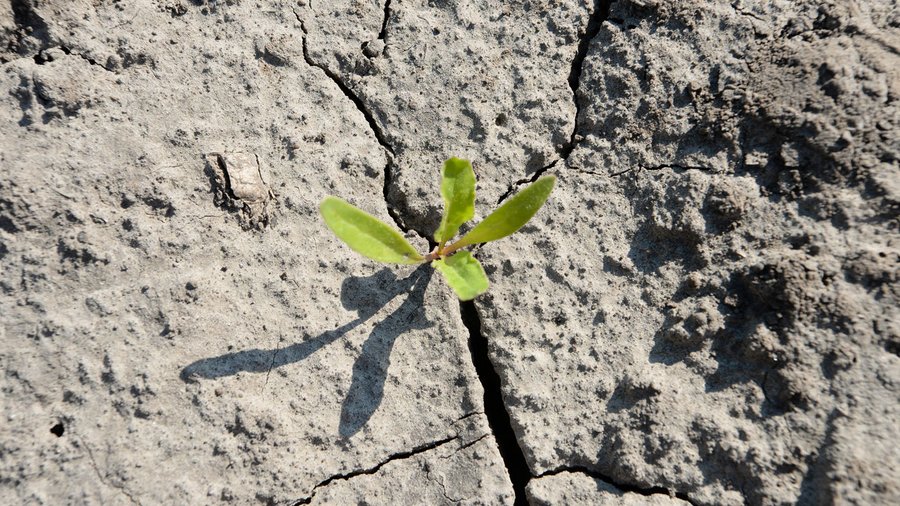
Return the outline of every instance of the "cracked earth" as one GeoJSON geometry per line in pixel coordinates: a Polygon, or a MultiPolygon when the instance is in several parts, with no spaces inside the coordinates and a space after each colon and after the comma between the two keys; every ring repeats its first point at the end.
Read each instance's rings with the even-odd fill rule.
{"type": "Polygon", "coordinates": [[[0,355],[3,423],[0,427],[0,503],[7,504],[899,504],[900,306],[898,299],[900,180],[900,15],[892,0],[836,2],[812,0],[546,0],[502,1],[141,0],[137,1],[5,0],[0,3],[0,355]],[[419,250],[428,251],[442,211],[438,190],[441,162],[452,155],[472,160],[478,177],[477,219],[543,173],[559,178],[546,207],[520,233],[476,249],[493,286],[475,301],[462,303],[425,267],[383,268],[355,255],[328,232],[317,213],[324,196],[337,195],[400,228],[419,250]]]}

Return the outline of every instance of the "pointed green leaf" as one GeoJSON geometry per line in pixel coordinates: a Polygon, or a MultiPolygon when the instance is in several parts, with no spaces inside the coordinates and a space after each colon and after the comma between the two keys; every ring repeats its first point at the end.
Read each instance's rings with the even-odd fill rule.
{"type": "Polygon", "coordinates": [[[455,236],[461,225],[474,217],[475,189],[476,182],[473,168],[469,161],[457,158],[450,158],[444,164],[441,188],[444,204],[444,213],[441,223],[434,236],[435,240],[440,244],[444,244],[455,236]]]}
{"type": "Polygon", "coordinates": [[[328,227],[353,250],[373,260],[386,263],[411,264],[420,262],[424,260],[397,230],[371,215],[337,197],[327,196],[320,205],[320,211],[328,227]]]}
{"type": "Polygon", "coordinates": [[[454,250],[469,245],[496,240],[510,235],[527,223],[546,201],[554,186],[556,180],[555,176],[546,176],[539,179],[511,198],[472,229],[456,243],[450,247],[454,250]]]}
{"type": "Polygon", "coordinates": [[[441,272],[448,284],[456,293],[460,300],[467,301],[486,291],[489,284],[485,273],[480,263],[467,251],[463,251],[444,259],[439,259],[432,262],[432,266],[441,272]]]}

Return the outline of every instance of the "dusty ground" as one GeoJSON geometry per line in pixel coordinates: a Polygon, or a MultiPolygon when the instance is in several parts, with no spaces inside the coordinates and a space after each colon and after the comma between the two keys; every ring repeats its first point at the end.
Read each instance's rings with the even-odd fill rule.
{"type": "Polygon", "coordinates": [[[0,504],[514,504],[899,504],[900,498],[900,306],[897,280],[900,261],[900,11],[893,0],[747,0],[489,1],[13,0],[0,4],[0,385],[0,504]],[[449,155],[472,159],[479,177],[479,217],[539,174],[556,174],[560,180],[546,208],[521,233],[478,250],[493,285],[488,294],[463,305],[428,267],[383,268],[353,254],[327,231],[316,212],[322,197],[335,194],[398,226],[423,250],[440,217],[439,169],[449,155]]]}

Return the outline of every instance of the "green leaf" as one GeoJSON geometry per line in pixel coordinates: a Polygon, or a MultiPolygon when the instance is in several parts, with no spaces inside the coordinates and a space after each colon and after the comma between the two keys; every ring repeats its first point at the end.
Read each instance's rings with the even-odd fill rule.
{"type": "Polygon", "coordinates": [[[488,289],[489,282],[481,265],[468,251],[463,251],[444,259],[433,260],[432,266],[441,272],[448,284],[456,293],[460,300],[466,301],[474,298],[488,289]]]}
{"type": "Polygon", "coordinates": [[[546,201],[554,186],[556,180],[555,176],[546,176],[539,179],[511,198],[477,225],[458,241],[449,248],[454,251],[459,248],[473,244],[482,243],[499,239],[507,236],[515,232],[531,219],[546,201]]]}
{"type": "Polygon", "coordinates": [[[475,195],[475,187],[476,183],[474,169],[469,161],[457,158],[450,158],[444,164],[441,188],[444,204],[444,213],[441,223],[434,236],[435,241],[442,245],[454,237],[458,231],[461,225],[474,217],[475,195]]]}
{"type": "Polygon", "coordinates": [[[353,250],[373,260],[385,263],[410,264],[421,262],[423,259],[398,231],[371,215],[337,197],[327,196],[320,205],[320,211],[328,227],[353,250]]]}

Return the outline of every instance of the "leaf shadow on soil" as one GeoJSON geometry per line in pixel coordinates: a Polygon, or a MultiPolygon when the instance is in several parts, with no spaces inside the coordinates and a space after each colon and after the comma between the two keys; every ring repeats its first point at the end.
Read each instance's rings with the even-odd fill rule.
{"type": "Polygon", "coordinates": [[[430,328],[434,324],[425,317],[424,302],[425,290],[434,271],[425,263],[405,278],[398,280],[394,272],[386,268],[368,277],[349,277],[342,282],[341,301],[344,308],[357,312],[357,318],[333,330],[283,348],[269,349],[250,349],[197,360],[181,370],[180,379],[191,384],[199,379],[215,379],[245,372],[268,374],[272,369],[302,361],[317,351],[340,338],[368,320],[400,294],[408,294],[403,303],[383,319],[374,325],[353,366],[351,384],[343,403],[340,417],[339,432],[342,437],[350,437],[364,427],[381,403],[392,347],[397,338],[409,330],[430,328]]]}

